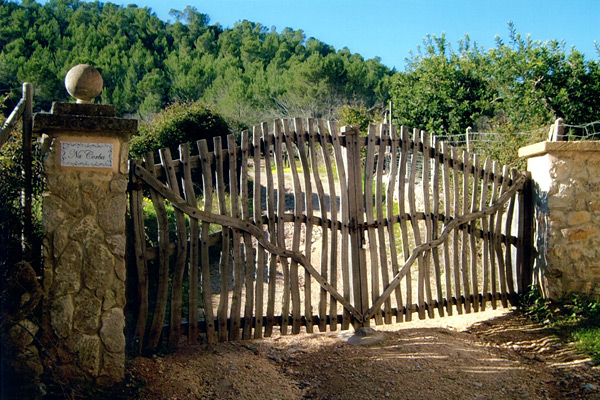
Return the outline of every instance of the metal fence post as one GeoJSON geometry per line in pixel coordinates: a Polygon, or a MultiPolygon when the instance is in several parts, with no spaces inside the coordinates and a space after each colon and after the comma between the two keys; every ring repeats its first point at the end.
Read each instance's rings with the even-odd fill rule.
{"type": "Polygon", "coordinates": [[[32,194],[33,190],[32,185],[32,134],[33,118],[32,114],[33,92],[33,87],[31,83],[23,83],[23,98],[25,102],[25,106],[22,118],[23,127],[22,132],[23,170],[23,174],[24,182],[22,196],[23,220],[23,227],[22,244],[24,259],[30,263],[33,259],[33,254],[32,199],[32,194]]]}

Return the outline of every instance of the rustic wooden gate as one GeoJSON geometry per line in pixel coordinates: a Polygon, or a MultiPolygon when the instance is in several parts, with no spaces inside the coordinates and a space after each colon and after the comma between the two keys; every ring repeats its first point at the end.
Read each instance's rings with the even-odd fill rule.
{"type": "Polygon", "coordinates": [[[283,334],[300,332],[302,326],[311,333],[316,325],[321,331],[362,325],[409,321],[415,312],[421,318],[473,312],[514,302],[526,287],[529,274],[531,204],[528,178],[486,159],[483,164],[477,155],[459,151],[428,137],[427,133],[384,125],[370,127],[367,137],[360,136],[355,128],[344,127],[339,131],[334,122],[293,120],[276,120],[273,125],[263,124],[241,134],[241,146],[231,134],[225,147],[217,137],[210,152],[206,141],[179,146],[176,159],[169,148],[160,150],[160,163],[155,163],[153,153],[148,153],[143,162],[131,162],[131,212],[135,246],[137,289],[135,342],[148,349],[157,348],[162,337],[172,346],[178,345],[184,327],[190,343],[257,338],[271,335],[276,326],[283,334]]]}

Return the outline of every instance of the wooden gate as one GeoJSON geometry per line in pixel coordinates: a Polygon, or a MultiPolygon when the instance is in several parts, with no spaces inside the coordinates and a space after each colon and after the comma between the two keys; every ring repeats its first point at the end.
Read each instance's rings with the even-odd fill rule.
{"type": "Polygon", "coordinates": [[[131,162],[131,212],[135,246],[135,274],[138,278],[134,342],[139,344],[138,350],[158,348],[162,337],[168,345],[177,346],[184,331],[190,343],[269,337],[277,326],[282,334],[306,332],[343,329],[353,326],[409,321],[415,313],[420,318],[475,312],[490,307],[509,306],[528,285],[531,245],[531,205],[528,177],[464,151],[459,152],[421,131],[382,125],[370,127],[367,137],[360,136],[355,128],[344,127],[339,131],[334,122],[295,119],[275,121],[242,133],[239,145],[231,134],[225,147],[217,137],[210,151],[206,141],[160,150],[160,164],[148,152],[143,163],[131,162]]]}

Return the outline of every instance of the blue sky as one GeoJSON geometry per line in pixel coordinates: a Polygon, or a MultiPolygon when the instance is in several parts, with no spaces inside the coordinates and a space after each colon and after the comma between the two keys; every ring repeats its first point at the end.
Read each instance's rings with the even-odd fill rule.
{"type": "Polygon", "coordinates": [[[428,0],[198,0],[113,0],[117,4],[135,4],[141,7],[149,7],[163,20],[174,19],[168,15],[171,8],[182,10],[188,5],[196,7],[199,12],[209,15],[211,24],[219,23],[224,27],[232,27],[238,21],[245,19],[270,27],[275,26],[278,32],[287,27],[303,30],[307,38],[314,37],[339,49],[347,46],[351,51],[359,53],[366,59],[378,56],[385,65],[403,71],[410,50],[415,50],[427,34],[439,35],[443,33],[456,49],[458,40],[466,34],[486,49],[494,47],[496,34],[508,41],[508,21],[513,21],[518,32],[524,36],[530,34],[532,39],[544,41],[553,39],[564,40],[568,49],[572,46],[584,53],[587,59],[600,59],[594,47],[594,41],[600,42],[600,0],[428,0]]]}

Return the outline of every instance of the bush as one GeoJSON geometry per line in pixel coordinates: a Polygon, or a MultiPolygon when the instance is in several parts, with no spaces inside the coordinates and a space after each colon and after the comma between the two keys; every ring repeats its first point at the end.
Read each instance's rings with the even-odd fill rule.
{"type": "Polygon", "coordinates": [[[200,102],[174,103],[153,117],[153,121],[149,123],[141,123],[138,134],[130,140],[130,156],[139,160],[148,151],[168,147],[174,152],[179,144],[205,139],[208,141],[209,150],[212,149],[212,137],[220,136],[224,141],[230,132],[229,128],[224,119],[213,110],[200,102]]]}

